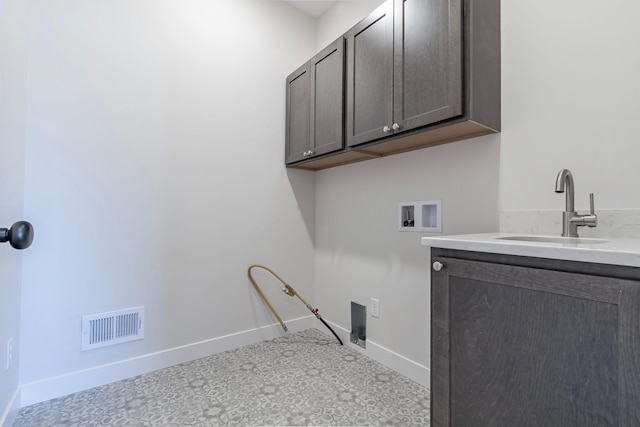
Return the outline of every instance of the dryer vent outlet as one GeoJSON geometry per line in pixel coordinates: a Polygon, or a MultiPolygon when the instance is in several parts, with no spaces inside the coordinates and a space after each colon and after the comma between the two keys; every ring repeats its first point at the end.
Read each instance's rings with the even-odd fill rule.
{"type": "Polygon", "coordinates": [[[366,348],[366,306],[351,301],[351,322],[352,324],[350,338],[351,342],[358,345],[363,348],[366,348]]]}

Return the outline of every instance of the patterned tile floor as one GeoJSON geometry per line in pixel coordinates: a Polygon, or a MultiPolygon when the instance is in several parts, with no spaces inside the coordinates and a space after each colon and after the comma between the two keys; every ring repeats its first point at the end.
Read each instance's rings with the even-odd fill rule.
{"type": "Polygon", "coordinates": [[[429,426],[429,390],[346,346],[339,346],[333,338],[314,328],[266,341],[49,401],[22,408],[13,427],[60,426],[232,426],[267,425],[335,425],[362,426],[366,425],[429,426]]]}

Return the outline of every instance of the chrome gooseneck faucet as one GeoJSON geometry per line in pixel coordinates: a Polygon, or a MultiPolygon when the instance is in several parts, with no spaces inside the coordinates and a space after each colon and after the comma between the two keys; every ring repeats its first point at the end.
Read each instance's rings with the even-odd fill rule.
{"type": "Polygon", "coordinates": [[[575,213],[574,192],[574,181],[571,172],[567,169],[562,169],[558,174],[556,181],[555,193],[566,193],[566,207],[563,213],[563,225],[562,236],[567,237],[579,237],[576,228],[580,226],[597,227],[597,216],[594,212],[594,200],[593,193],[590,193],[590,214],[582,215],[575,213]]]}

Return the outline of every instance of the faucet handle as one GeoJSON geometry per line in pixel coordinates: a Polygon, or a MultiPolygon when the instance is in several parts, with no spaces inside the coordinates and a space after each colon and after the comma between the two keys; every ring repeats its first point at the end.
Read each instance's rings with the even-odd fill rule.
{"type": "Polygon", "coordinates": [[[590,213],[586,215],[577,215],[575,221],[577,226],[581,226],[596,227],[598,222],[597,214],[595,214],[594,203],[594,193],[589,193],[590,201],[590,213]]]}

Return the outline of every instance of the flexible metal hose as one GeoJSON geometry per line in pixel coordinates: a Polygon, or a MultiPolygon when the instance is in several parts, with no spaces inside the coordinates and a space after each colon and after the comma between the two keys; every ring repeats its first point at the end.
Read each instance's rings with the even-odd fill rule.
{"type": "Polygon", "coordinates": [[[260,268],[266,270],[282,283],[284,286],[283,292],[292,297],[296,296],[314,315],[318,319],[329,329],[339,342],[341,346],[343,343],[339,336],[335,332],[320,315],[318,309],[314,308],[281,277],[274,271],[265,265],[259,264],[253,264],[249,266],[247,273],[250,280],[256,290],[278,320],[285,332],[289,330],[288,329],[284,322],[257,283],[252,274],[252,268],[260,268]]]}

